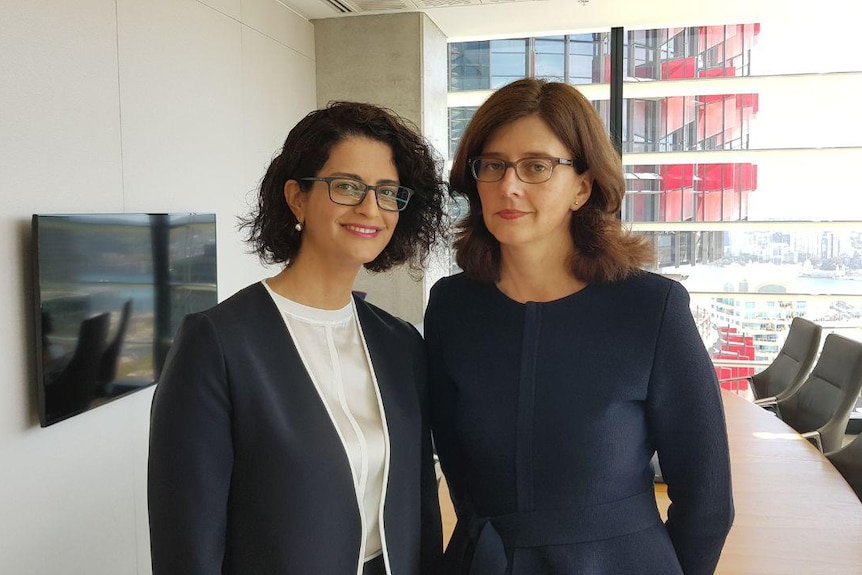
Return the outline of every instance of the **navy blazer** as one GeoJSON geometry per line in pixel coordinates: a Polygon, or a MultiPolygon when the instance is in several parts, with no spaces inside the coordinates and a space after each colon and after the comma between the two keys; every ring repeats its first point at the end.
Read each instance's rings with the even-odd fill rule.
{"type": "MultiPolygon", "coordinates": [[[[148,492],[153,575],[276,574],[344,575],[361,572],[360,546],[363,535],[357,498],[345,448],[297,352],[278,309],[263,285],[258,283],[244,289],[212,309],[187,316],[174,340],[154,396],[151,421],[148,492]]],[[[426,360],[421,338],[412,326],[357,298],[358,315],[381,393],[390,448],[383,506],[384,550],[392,575],[407,575],[434,572],[442,551],[442,538],[429,429],[425,412],[426,360]]]]}

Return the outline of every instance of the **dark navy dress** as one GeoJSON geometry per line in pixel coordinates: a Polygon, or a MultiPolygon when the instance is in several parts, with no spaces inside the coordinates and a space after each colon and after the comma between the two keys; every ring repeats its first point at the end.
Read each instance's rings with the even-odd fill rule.
{"type": "Polygon", "coordinates": [[[443,279],[433,288],[424,324],[429,356],[433,432],[436,446],[458,516],[458,523],[445,555],[445,574],[485,574],[696,575],[713,573],[733,516],[727,437],[719,389],[711,362],[694,323],[686,290],[677,282],[645,272],[620,282],[591,286],[555,302],[521,304],[506,297],[493,285],[479,283],[461,275],[443,279]],[[657,451],[672,503],[667,523],[663,523],[656,508],[651,457],[657,451]]]}

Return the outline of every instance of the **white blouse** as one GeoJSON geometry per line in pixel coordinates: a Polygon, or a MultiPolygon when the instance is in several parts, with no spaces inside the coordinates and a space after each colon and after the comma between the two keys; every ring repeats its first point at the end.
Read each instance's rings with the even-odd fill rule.
{"type": "Polygon", "coordinates": [[[385,472],[388,442],[376,380],[352,300],[347,306],[337,310],[326,310],[309,307],[290,300],[274,292],[264,280],[264,285],[278,307],[301,358],[327,410],[342,441],[350,463],[364,530],[363,556],[366,560],[381,554],[383,542],[381,524],[385,472]]]}

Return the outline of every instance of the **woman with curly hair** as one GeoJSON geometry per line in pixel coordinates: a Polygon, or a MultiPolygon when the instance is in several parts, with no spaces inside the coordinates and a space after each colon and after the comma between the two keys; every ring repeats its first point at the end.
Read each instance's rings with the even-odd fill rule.
{"type": "Polygon", "coordinates": [[[719,389],[712,364],[690,313],[688,293],[678,282],[641,270],[652,260],[652,246],[624,230],[618,216],[625,189],[620,159],[591,103],[570,85],[527,79],[500,88],[480,107],[462,136],[451,170],[451,188],[469,198],[469,213],[461,224],[456,244],[457,261],[464,273],[439,281],[432,290],[424,325],[429,360],[433,435],[458,519],[443,562],[445,574],[526,575],[672,575],[712,574],[733,518],[727,437],[719,389]],[[652,457],[657,451],[671,503],[666,523],[661,520],[655,501],[652,457]]]}
{"type": "Polygon", "coordinates": [[[426,359],[421,337],[411,325],[356,297],[350,290],[361,267],[380,272],[403,263],[419,269],[442,230],[444,193],[439,183],[440,160],[414,127],[388,110],[367,104],[338,102],[309,114],[292,129],[261,183],[256,210],[241,222],[262,261],[284,264],[279,274],[248,287],[208,311],[186,317],[172,346],[154,397],[150,438],[149,503],[153,575],[273,574],[362,575],[434,573],[443,549],[426,400],[426,359]]]}

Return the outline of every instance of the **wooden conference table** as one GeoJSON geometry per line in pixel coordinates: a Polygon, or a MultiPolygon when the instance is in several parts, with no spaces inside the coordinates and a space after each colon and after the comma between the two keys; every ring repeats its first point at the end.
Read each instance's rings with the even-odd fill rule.
{"type": "MultiPolygon", "coordinates": [[[[843,575],[862,574],[862,503],[830,462],[809,442],[771,413],[728,391],[722,391],[729,437],[735,509],[735,519],[715,573],[723,575],[816,575],[843,575]]],[[[656,493],[660,509],[665,510],[669,502],[663,486],[658,485],[656,493]]]]}
{"type": "MultiPolygon", "coordinates": [[[[771,413],[728,391],[722,391],[729,437],[736,516],[715,572],[720,575],[862,575],[862,504],[841,476],[815,447],[771,413]]],[[[450,536],[455,519],[444,480],[440,490],[445,540],[450,536]]],[[[664,485],[660,484],[655,487],[657,500],[663,515],[669,503],[664,485]]]]}

